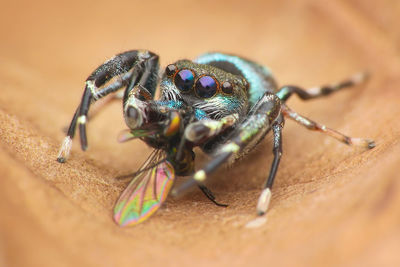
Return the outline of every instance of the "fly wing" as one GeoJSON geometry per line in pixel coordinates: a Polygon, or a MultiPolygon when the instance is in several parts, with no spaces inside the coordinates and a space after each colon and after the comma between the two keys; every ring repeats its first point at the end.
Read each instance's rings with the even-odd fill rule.
{"type": "Polygon", "coordinates": [[[146,137],[157,133],[160,132],[158,123],[153,125],[150,125],[154,127],[149,127],[145,129],[137,129],[133,130],[129,129],[122,130],[119,134],[118,138],[118,142],[123,142],[130,141],[130,140],[142,137],[146,137]]]}
{"type": "Polygon", "coordinates": [[[161,160],[165,157],[165,153],[160,150],[156,150],[148,159],[121,195],[116,203],[114,210],[114,221],[121,226],[131,226],[142,222],[148,218],[160,208],[162,204],[166,199],[174,181],[175,173],[172,164],[166,160],[161,160]]]}

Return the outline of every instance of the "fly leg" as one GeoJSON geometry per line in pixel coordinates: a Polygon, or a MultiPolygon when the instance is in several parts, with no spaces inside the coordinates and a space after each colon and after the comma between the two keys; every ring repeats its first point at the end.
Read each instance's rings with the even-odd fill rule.
{"type": "Polygon", "coordinates": [[[215,200],[216,199],[212,191],[204,185],[202,184],[198,184],[198,186],[205,196],[216,205],[222,207],[226,207],[229,205],[220,203],[215,200]]]}
{"type": "MultiPolygon", "coordinates": [[[[184,153],[183,153],[188,145],[192,146],[196,145],[200,145],[218,135],[224,131],[228,128],[233,126],[237,122],[238,118],[238,114],[233,114],[222,118],[218,120],[205,119],[191,123],[186,127],[183,137],[179,145],[176,157],[176,161],[180,163],[183,159],[184,153]]],[[[218,206],[227,207],[228,205],[217,202],[215,197],[211,190],[204,185],[199,183],[198,186],[205,196],[218,206]]]]}

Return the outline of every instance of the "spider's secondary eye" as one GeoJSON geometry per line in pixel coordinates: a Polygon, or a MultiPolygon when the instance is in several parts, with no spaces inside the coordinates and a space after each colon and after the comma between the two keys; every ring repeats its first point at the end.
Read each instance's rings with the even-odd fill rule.
{"type": "Polygon", "coordinates": [[[215,95],[217,91],[218,87],[217,81],[212,77],[210,76],[201,76],[197,81],[195,86],[195,90],[198,96],[202,98],[209,98],[215,95]]]}
{"type": "Polygon", "coordinates": [[[174,81],[177,88],[182,91],[185,92],[189,91],[193,86],[194,82],[194,74],[191,70],[185,69],[184,69],[180,71],[175,75],[174,81]]]}
{"type": "Polygon", "coordinates": [[[165,71],[167,76],[170,77],[174,75],[177,69],[177,67],[173,64],[171,64],[167,66],[165,71]]]}
{"type": "Polygon", "coordinates": [[[231,83],[227,81],[225,81],[221,86],[223,92],[227,94],[232,94],[233,91],[233,87],[231,83]]]}

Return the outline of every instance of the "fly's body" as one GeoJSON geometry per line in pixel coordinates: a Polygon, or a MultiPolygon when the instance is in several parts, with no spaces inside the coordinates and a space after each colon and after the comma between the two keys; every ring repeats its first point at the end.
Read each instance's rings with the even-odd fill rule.
{"type": "Polygon", "coordinates": [[[218,168],[223,164],[243,156],[261,141],[269,131],[273,132],[273,152],[274,158],[257,205],[257,211],[260,216],[267,211],[271,195],[271,190],[282,153],[282,132],[285,116],[310,129],[323,132],[346,144],[373,148],[375,143],[371,140],[349,137],[302,116],[289,108],[285,102],[294,93],[304,100],[322,96],[361,82],[366,78],[363,74],[358,74],[343,82],[331,85],[304,90],[295,86],[278,87],[272,75],[268,69],[252,61],[233,55],[218,53],[207,53],[193,61],[181,60],[167,66],[159,82],[159,57],[152,52],[133,50],[118,55],[101,65],[89,76],[81,102],[73,118],[58,157],[58,162],[65,162],[68,157],[77,124],[79,128],[82,150],[87,150],[86,123],[90,105],[99,99],[124,88],[123,107],[124,116],[128,129],[122,132],[119,138],[121,142],[139,138],[155,149],[143,166],[133,175],[133,179],[117,201],[114,212],[114,221],[123,226],[136,224],[145,220],[157,210],[165,200],[171,189],[176,176],[193,175],[190,179],[171,193],[178,194],[196,184],[207,197],[217,205],[226,206],[217,202],[213,194],[204,184],[205,180],[218,168]],[[194,147],[200,147],[205,152],[211,155],[211,160],[196,172],[194,147]],[[160,99],[154,99],[158,83],[160,88],[160,99]]]}

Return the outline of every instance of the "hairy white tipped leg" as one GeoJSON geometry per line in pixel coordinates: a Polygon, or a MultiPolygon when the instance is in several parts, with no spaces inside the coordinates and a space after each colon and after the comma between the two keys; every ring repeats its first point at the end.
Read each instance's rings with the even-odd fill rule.
{"type": "Polygon", "coordinates": [[[258,215],[262,215],[265,214],[268,209],[272,195],[270,188],[265,188],[262,192],[258,200],[257,207],[257,213],[258,215]]]}
{"type": "Polygon", "coordinates": [[[67,159],[69,156],[72,145],[72,140],[70,136],[66,136],[63,141],[60,149],[58,154],[57,161],[61,163],[64,163],[67,159]]]}

